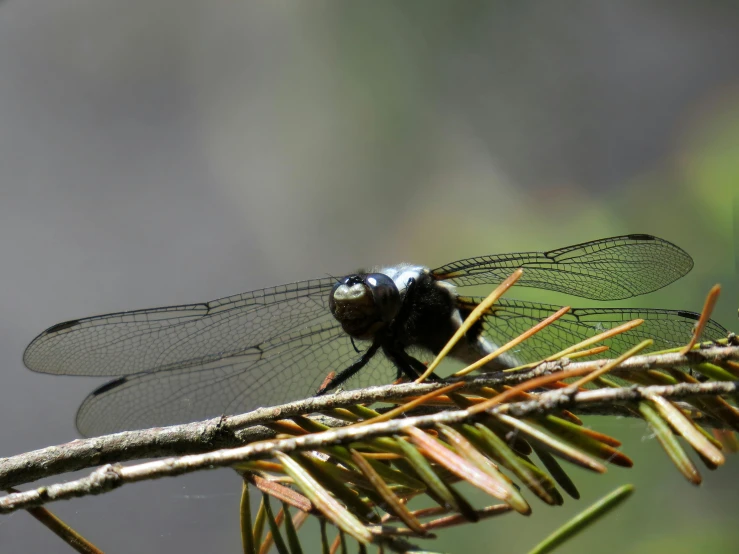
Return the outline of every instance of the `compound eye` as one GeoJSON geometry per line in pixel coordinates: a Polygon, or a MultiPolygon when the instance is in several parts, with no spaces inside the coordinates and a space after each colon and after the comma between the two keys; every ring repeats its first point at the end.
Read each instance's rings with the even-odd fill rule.
{"type": "Polygon", "coordinates": [[[374,303],[383,322],[389,322],[396,316],[399,311],[401,302],[399,292],[393,280],[385,274],[377,273],[366,274],[366,276],[364,280],[371,292],[373,297],[374,303]]]}

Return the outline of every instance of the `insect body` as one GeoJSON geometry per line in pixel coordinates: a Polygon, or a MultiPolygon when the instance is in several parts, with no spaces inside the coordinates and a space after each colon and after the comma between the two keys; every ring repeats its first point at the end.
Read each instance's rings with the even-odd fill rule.
{"type": "MultiPolygon", "coordinates": [[[[521,266],[525,271],[517,284],[598,300],[618,300],[652,292],[685,275],[692,267],[691,257],[677,246],[650,235],[628,235],[584,243],[551,251],[494,255],[465,259],[434,269],[405,264],[349,275],[338,280],[326,278],[267,288],[203,303],[116,313],[63,322],[46,330],[27,347],[23,360],[31,370],[49,373],[117,377],[91,393],[78,410],[77,427],[86,435],[185,422],[286,402],[341,386],[351,388],[388,383],[399,374],[413,377],[423,370],[423,363],[439,351],[481,299],[459,295],[457,287],[499,283],[521,266]],[[324,379],[332,370],[337,372],[333,379],[324,379]]],[[[608,328],[639,317],[646,323],[609,341],[609,353],[615,356],[647,338],[653,338],[655,350],[686,343],[698,314],[675,310],[618,308],[579,308],[572,311],[522,344],[516,351],[495,361],[492,369],[536,361],[608,328]]],[[[560,306],[502,299],[490,309],[450,354],[463,362],[475,361],[551,314],[560,306]]],[[[705,340],[726,336],[725,329],[711,321],[704,332],[705,340]]]]}

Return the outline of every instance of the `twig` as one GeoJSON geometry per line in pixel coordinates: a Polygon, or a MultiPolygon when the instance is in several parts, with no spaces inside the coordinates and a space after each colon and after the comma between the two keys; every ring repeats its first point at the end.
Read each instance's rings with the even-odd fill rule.
{"type": "MultiPolygon", "coordinates": [[[[305,399],[275,407],[261,408],[241,415],[215,418],[209,420],[174,426],[123,432],[104,436],[78,440],[6,458],[0,458],[0,488],[5,488],[64,473],[101,465],[147,458],[200,453],[218,449],[238,447],[250,442],[272,438],[276,433],[258,425],[281,419],[364,403],[381,402],[429,393],[450,383],[431,383],[387,385],[305,399]]],[[[739,360],[739,347],[717,346],[690,352],[686,355],[675,353],[631,357],[612,371],[616,374],[621,370],[640,371],[697,365],[702,362],[723,362],[729,360],[739,360]]],[[[516,384],[538,376],[560,370],[564,367],[571,369],[587,368],[596,369],[608,364],[609,360],[568,363],[566,359],[542,364],[530,370],[505,374],[498,373],[464,378],[465,385],[459,392],[473,392],[485,387],[497,387],[516,384]]],[[[608,416],[608,406],[600,406],[597,413],[608,416]]],[[[624,415],[621,407],[613,406],[613,415],[624,415]]]]}
{"type": "MultiPolygon", "coordinates": [[[[376,436],[384,436],[400,433],[412,427],[427,427],[441,423],[452,424],[470,420],[474,416],[467,410],[454,410],[428,415],[405,418],[363,426],[351,426],[285,439],[264,441],[236,448],[171,458],[125,467],[118,465],[105,465],[81,479],[13,494],[0,498],[0,514],[42,505],[53,501],[103,493],[128,483],[229,466],[239,462],[271,457],[277,452],[289,453],[299,450],[314,450],[330,444],[353,442],[376,436]]],[[[676,385],[602,389],[578,392],[573,387],[542,393],[534,400],[501,405],[494,408],[491,413],[507,413],[515,417],[544,413],[579,405],[608,404],[639,401],[657,395],[672,399],[703,395],[735,394],[739,389],[739,381],[732,382],[686,383],[676,385]]]]}

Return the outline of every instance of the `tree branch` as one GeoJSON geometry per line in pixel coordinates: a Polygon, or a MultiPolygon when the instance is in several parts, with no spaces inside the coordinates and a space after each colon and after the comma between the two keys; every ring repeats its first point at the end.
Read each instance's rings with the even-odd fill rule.
{"type": "MultiPolygon", "coordinates": [[[[187,424],[117,433],[88,439],[81,439],[6,458],[0,458],[0,489],[5,488],[68,472],[106,464],[148,458],[199,453],[241,446],[247,443],[274,437],[275,433],[259,425],[281,419],[364,403],[384,402],[428,393],[448,383],[429,382],[422,384],[387,385],[305,399],[275,407],[261,408],[241,415],[222,417],[187,424]]],[[[717,346],[693,351],[684,356],[676,353],[631,357],[612,372],[617,374],[619,370],[640,371],[663,368],[687,367],[705,362],[718,363],[729,360],[739,360],[739,347],[717,346]]],[[[601,360],[573,363],[566,360],[544,363],[531,370],[504,374],[497,373],[464,378],[465,385],[459,392],[475,392],[484,387],[497,387],[516,384],[535,377],[564,369],[596,369],[606,364],[609,360],[601,360]]],[[[608,406],[599,406],[599,414],[607,415],[608,406]]],[[[613,407],[613,415],[623,415],[623,409],[613,407]]]]}
{"type": "MultiPolygon", "coordinates": [[[[469,421],[476,417],[467,410],[454,410],[428,415],[403,418],[361,426],[350,426],[286,439],[262,441],[249,445],[203,453],[169,458],[126,467],[108,464],[94,471],[87,477],[65,483],[7,495],[0,499],[0,514],[42,505],[53,501],[103,493],[128,483],[229,466],[241,462],[271,457],[277,451],[287,453],[303,450],[314,450],[328,445],[357,441],[378,436],[387,436],[400,433],[412,427],[428,427],[439,423],[452,424],[469,421]]],[[[532,400],[496,406],[489,413],[507,413],[515,417],[544,414],[557,410],[574,408],[581,405],[599,405],[641,401],[657,394],[670,400],[695,396],[735,394],[739,391],[739,381],[724,382],[686,383],[677,385],[600,389],[579,392],[573,387],[542,393],[532,400]]]]}

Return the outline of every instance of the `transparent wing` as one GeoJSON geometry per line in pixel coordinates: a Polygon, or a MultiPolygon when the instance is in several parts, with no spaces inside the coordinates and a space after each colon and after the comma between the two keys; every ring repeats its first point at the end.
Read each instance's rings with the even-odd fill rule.
{"type": "MultiPolygon", "coordinates": [[[[625,308],[575,308],[558,320],[518,346],[512,354],[522,364],[540,360],[580,341],[631,320],[639,318],[644,319],[644,323],[634,329],[601,343],[610,347],[606,357],[615,357],[648,338],[654,339],[653,351],[685,345],[690,339],[693,327],[700,316],[696,312],[675,310],[625,308]]],[[[560,306],[513,300],[501,299],[482,320],[483,334],[499,346],[506,343],[561,308],[560,306]]],[[[728,331],[712,319],[707,325],[702,336],[702,340],[715,340],[727,337],[728,331]]],[[[464,312],[473,309],[483,298],[460,297],[459,302],[464,312]]]]}
{"type": "Polygon", "coordinates": [[[436,278],[449,281],[458,286],[498,283],[504,280],[517,268],[524,268],[524,273],[516,285],[551,290],[602,301],[623,299],[648,293],[659,289],[687,274],[692,269],[693,261],[687,253],[672,243],[649,235],[634,234],[588,242],[546,252],[535,252],[504,254],[471,258],[451,263],[435,269],[432,273],[436,278]]]}
{"type": "MultiPolygon", "coordinates": [[[[121,377],[104,385],[88,396],[78,411],[77,426],[83,435],[95,435],[129,429],[174,424],[227,414],[232,414],[297,399],[313,394],[330,371],[340,371],[361,356],[328,309],[328,296],[335,280],[327,278],[258,290],[205,303],[125,312],[74,320],[53,326],[34,339],[24,353],[24,361],[30,369],[47,373],[121,377]]],[[[379,352],[345,387],[351,388],[392,381],[395,369],[379,352]]],[[[364,343],[355,341],[361,349],[364,343]]]]}
{"type": "MultiPolygon", "coordinates": [[[[274,405],[306,397],[315,393],[329,372],[342,370],[359,357],[349,338],[337,324],[327,321],[261,343],[258,349],[243,355],[204,364],[156,370],[132,375],[112,381],[90,394],[79,408],[76,423],[82,435],[91,436],[124,430],[169,425],[219,416],[241,413],[260,407],[274,405]]],[[[349,389],[391,382],[395,372],[391,363],[379,351],[370,361],[345,387],[349,389]]]]}
{"type": "Polygon", "coordinates": [[[122,312],[68,321],[49,328],[33,340],[24,353],[24,363],[30,370],[55,374],[101,376],[123,376],[143,372],[202,365],[238,357],[259,358],[266,342],[279,349],[281,339],[292,344],[295,334],[311,333],[313,324],[335,323],[328,310],[328,295],[335,281],[331,277],[257,290],[204,303],[122,312]]]}

